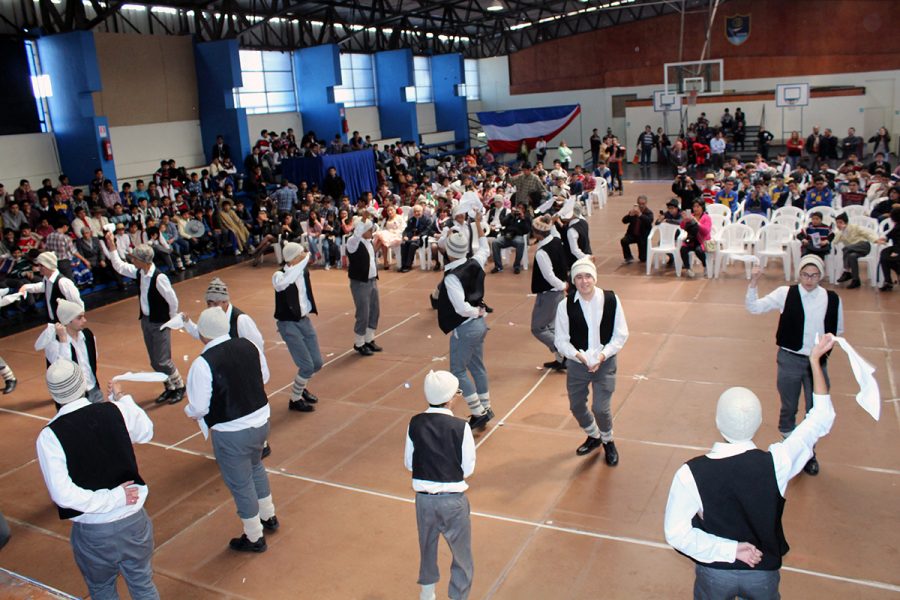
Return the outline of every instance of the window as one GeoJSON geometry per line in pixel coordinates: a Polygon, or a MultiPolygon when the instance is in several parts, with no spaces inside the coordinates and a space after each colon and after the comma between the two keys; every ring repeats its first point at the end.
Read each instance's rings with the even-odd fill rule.
{"type": "Polygon", "coordinates": [[[480,89],[478,67],[478,62],[474,59],[466,59],[464,62],[464,68],[466,91],[466,96],[467,100],[480,100],[480,89]]]}
{"type": "Polygon", "coordinates": [[[291,54],[286,52],[247,50],[239,50],[243,87],[235,89],[234,94],[236,106],[245,108],[248,114],[259,114],[297,111],[297,105],[294,84],[291,54]]]}
{"type": "Polygon", "coordinates": [[[341,102],[348,108],[367,106],[372,106],[376,105],[374,66],[373,54],[346,53],[340,55],[342,85],[334,87],[335,102],[341,102]]]}
{"type": "Polygon", "coordinates": [[[433,102],[433,91],[431,73],[430,57],[415,56],[414,59],[414,69],[415,101],[418,103],[428,103],[433,102]]]}
{"type": "Polygon", "coordinates": [[[32,40],[27,40],[25,44],[33,92],[35,99],[40,126],[42,132],[48,132],[52,131],[49,108],[47,98],[52,96],[52,87],[49,75],[42,73],[37,49],[36,42],[32,40]]]}

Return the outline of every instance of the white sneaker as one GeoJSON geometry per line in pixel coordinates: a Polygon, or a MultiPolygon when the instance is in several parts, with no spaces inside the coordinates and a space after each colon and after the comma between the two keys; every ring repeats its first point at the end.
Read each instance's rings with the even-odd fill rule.
{"type": "Polygon", "coordinates": [[[327,271],[331,269],[331,266],[329,264],[325,264],[324,269],[325,270],[327,271]]]}
{"type": "Polygon", "coordinates": [[[686,269],[685,272],[686,276],[690,278],[694,278],[695,276],[695,272],[691,269],[686,269]]]}

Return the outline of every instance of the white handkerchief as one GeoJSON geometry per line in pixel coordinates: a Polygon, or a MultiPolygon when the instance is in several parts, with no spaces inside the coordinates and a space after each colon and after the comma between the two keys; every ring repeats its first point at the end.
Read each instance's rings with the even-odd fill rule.
{"type": "Polygon", "coordinates": [[[880,417],[881,400],[877,382],[874,377],[875,368],[862,358],[852,346],[843,337],[835,336],[835,340],[847,354],[853,374],[861,389],[856,395],[857,403],[877,421],[880,417]]]}
{"type": "Polygon", "coordinates": [[[112,381],[150,382],[163,382],[167,381],[169,377],[167,374],[159,372],[139,372],[135,373],[130,371],[113,377],[112,381]]]}
{"type": "Polygon", "coordinates": [[[599,350],[589,350],[583,353],[588,363],[588,368],[590,369],[597,365],[601,362],[601,354],[599,350]]]}
{"type": "Polygon", "coordinates": [[[184,319],[180,313],[159,327],[161,331],[165,328],[169,328],[175,330],[184,328],[184,319]]]}
{"type": "Polygon", "coordinates": [[[200,430],[205,440],[209,438],[209,429],[207,425],[203,419],[198,419],[197,422],[200,430]]]}
{"type": "Polygon", "coordinates": [[[0,307],[6,306],[15,302],[26,296],[17,292],[14,293],[2,295],[2,298],[0,298],[0,307]]]}

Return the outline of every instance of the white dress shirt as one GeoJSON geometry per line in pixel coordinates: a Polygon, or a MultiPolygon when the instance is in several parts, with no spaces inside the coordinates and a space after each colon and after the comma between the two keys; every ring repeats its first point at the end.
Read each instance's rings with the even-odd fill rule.
{"type": "MultiPolygon", "coordinates": [[[[212,374],[209,363],[201,355],[194,360],[189,371],[186,387],[189,401],[184,410],[186,415],[197,421],[209,413],[212,391],[212,374]]],[[[213,425],[211,429],[218,431],[230,432],[259,427],[263,425],[268,421],[270,414],[268,401],[264,406],[249,414],[234,420],[213,425]]],[[[261,348],[257,347],[259,353],[262,379],[264,384],[269,381],[269,372],[266,360],[261,348]]],[[[229,340],[230,336],[226,334],[208,342],[204,347],[202,352],[229,340]]]]}
{"type": "Polygon", "coordinates": [[[377,277],[377,268],[374,249],[370,239],[366,239],[358,236],[355,233],[348,238],[346,249],[348,253],[352,254],[356,252],[361,242],[368,252],[369,264],[368,278],[371,280],[377,277]]]}
{"type": "MultiPolygon", "coordinates": [[[[156,266],[151,264],[150,269],[139,277],[141,269],[122,261],[117,252],[110,253],[106,246],[102,245],[103,250],[115,271],[124,276],[134,279],[139,279],[140,285],[140,306],[143,316],[149,316],[150,312],[148,293],[151,280],[156,270],[156,266]]],[[[173,318],[178,312],[178,299],[166,274],[160,273],[156,280],[156,286],[157,290],[168,304],[169,310],[169,317],[173,318]]]]}
{"type": "MultiPolygon", "coordinates": [[[[52,499],[56,505],[85,513],[70,519],[77,522],[94,524],[114,522],[138,512],[143,506],[148,493],[147,485],[135,485],[138,490],[138,501],[132,505],[127,505],[125,491],[122,487],[92,491],[77,486],[71,478],[67,468],[66,455],[56,435],[49,427],[44,427],[38,437],[36,444],[39,463],[47,487],[52,499]]],[[[114,403],[122,413],[132,443],[148,443],[153,437],[153,423],[143,410],[135,404],[130,395],[124,395],[114,403]]],[[[89,405],[89,401],[83,398],[64,405],[50,422],[89,405]]]]}
{"type": "MultiPolygon", "coordinates": [[[[815,345],[816,335],[825,335],[824,322],[827,306],[827,291],[818,285],[812,292],[807,292],[802,286],[798,286],[804,313],[803,344],[799,351],[785,350],[808,356],[815,345]]],[[[783,312],[789,286],[781,286],[762,298],[758,298],[758,291],[756,287],[748,287],[745,299],[746,309],[752,314],[759,314],[776,310],[783,312]]],[[[836,335],[842,335],[844,329],[842,304],[839,299],[838,310],[838,318],[836,335]]]]}
{"type": "Polygon", "coordinates": [[[296,284],[301,308],[301,314],[304,318],[308,315],[312,307],[307,297],[304,273],[309,261],[310,255],[308,252],[305,257],[298,264],[291,266],[287,266],[284,271],[276,271],[272,277],[273,286],[276,292],[284,291],[292,284],[296,284]]]}
{"type": "Polygon", "coordinates": [[[566,282],[558,278],[553,270],[551,259],[547,253],[543,248],[545,246],[554,239],[554,235],[549,235],[541,240],[536,246],[535,260],[541,273],[544,278],[552,287],[552,291],[566,291],[566,282]]]}
{"type": "Polygon", "coordinates": [[[558,352],[573,360],[578,360],[577,355],[581,351],[592,363],[601,357],[605,360],[615,355],[621,350],[629,335],[621,300],[616,295],[617,305],[612,336],[608,344],[604,346],[600,341],[600,324],[602,319],[604,306],[604,295],[602,289],[595,287],[593,296],[590,301],[585,301],[580,293],[576,293],[575,300],[579,305],[584,315],[588,330],[588,348],[577,348],[570,342],[569,327],[569,321],[566,304],[567,298],[562,299],[558,305],[555,323],[554,342],[558,352]]]}
{"type": "MultiPolygon", "coordinates": [[[[51,364],[55,363],[60,357],[71,361],[72,349],[74,347],[77,362],[83,373],[87,390],[92,390],[98,384],[91,369],[84,334],[80,330],[74,338],[67,330],[67,342],[59,342],[57,337],[55,324],[50,323],[35,342],[35,351],[43,350],[47,361],[51,364]]],[[[96,347],[96,336],[95,338],[95,349],[96,347]]]]}
{"type": "Polygon", "coordinates": [[[576,217],[570,220],[566,235],[566,240],[572,254],[578,259],[585,258],[586,254],[582,252],[578,245],[579,234],[571,225],[582,219],[576,217]]]}
{"type": "Polygon", "coordinates": [[[710,140],[710,150],[712,154],[724,154],[726,147],[726,140],[718,138],[714,138],[710,140]]]}
{"type": "MultiPolygon", "coordinates": [[[[465,292],[459,279],[455,274],[447,274],[444,278],[444,284],[447,291],[448,297],[455,310],[459,315],[467,318],[465,323],[481,316],[481,307],[473,306],[466,301],[465,292]]],[[[482,238],[478,240],[477,249],[472,256],[483,268],[489,255],[490,251],[486,238],[482,238]]],[[[444,271],[448,272],[466,263],[469,259],[465,258],[461,258],[445,264],[444,271]]]]}
{"type": "MultiPolygon", "coordinates": [[[[683,464],[676,473],[669,493],[664,522],[665,538],[670,545],[701,563],[723,562],[732,563],[736,560],[737,544],[748,540],[732,540],[713,535],[691,525],[694,515],[703,515],[703,504],[689,465],[683,464]]],[[[770,445],[768,449],[772,456],[776,479],[780,494],[784,497],[789,480],[798,474],[813,455],[813,448],[817,440],[829,432],[835,418],[835,412],[829,395],[813,394],[813,407],[799,426],[784,441],[770,445]]],[[[751,440],[737,443],[719,442],[714,445],[707,457],[714,459],[731,457],[757,448],[751,440]]]]}
{"type": "MultiPolygon", "coordinates": [[[[244,313],[237,317],[237,331],[238,337],[246,339],[254,343],[260,351],[264,351],[264,340],[262,335],[252,318],[248,314],[244,313]]],[[[188,319],[184,325],[185,332],[198,341],[200,337],[198,326],[192,320],[188,319]]],[[[231,322],[234,306],[229,303],[228,308],[225,312],[228,322],[231,322]]]]}
{"type": "Polygon", "coordinates": [[[40,293],[44,294],[48,317],[52,320],[55,316],[56,306],[51,306],[50,297],[54,283],[59,279],[59,289],[64,298],[75,303],[81,303],[80,293],[77,287],[71,279],[62,276],[59,271],[54,271],[49,278],[43,278],[41,281],[23,286],[25,292],[33,294],[40,293]]]}
{"type": "MultiPolygon", "coordinates": [[[[415,491],[433,494],[442,493],[464,492],[469,488],[464,479],[470,476],[474,471],[476,459],[476,450],[473,435],[468,423],[466,422],[462,444],[462,456],[461,465],[463,472],[463,480],[458,482],[437,482],[412,478],[412,486],[415,491]]],[[[404,465],[410,472],[413,468],[413,461],[414,445],[409,435],[409,429],[407,429],[404,457],[404,465]]],[[[429,407],[424,413],[454,415],[450,409],[434,407],[429,407]]]]}

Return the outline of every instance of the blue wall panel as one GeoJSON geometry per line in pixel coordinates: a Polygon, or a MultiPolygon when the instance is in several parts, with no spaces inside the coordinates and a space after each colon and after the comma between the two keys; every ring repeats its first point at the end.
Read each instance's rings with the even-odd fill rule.
{"type": "Polygon", "coordinates": [[[201,136],[207,163],[212,161],[211,151],[216,139],[217,135],[223,135],[225,141],[230,147],[233,162],[239,171],[243,172],[243,161],[250,151],[250,140],[245,109],[235,107],[233,89],[242,86],[238,41],[234,39],[210,42],[195,43],[195,62],[196,66],[201,136]]]}
{"type": "Polygon", "coordinates": [[[115,164],[103,158],[100,128],[104,129],[108,138],[108,123],[105,117],[95,115],[93,92],[102,90],[93,32],[73,32],[39,38],[38,51],[43,71],[50,76],[54,95],[47,99],[62,170],[74,184],[84,184],[92,180],[95,169],[102,168],[106,178],[116,182],[115,164]]]}
{"type": "Polygon", "coordinates": [[[304,48],[294,52],[294,75],[303,127],[305,131],[315,131],[317,139],[329,142],[339,133],[345,142],[347,137],[343,130],[343,104],[334,102],[334,86],[341,85],[340,55],[338,46],[334,44],[304,48]]]}
{"type": "Polygon", "coordinates": [[[465,140],[463,147],[469,147],[469,133],[467,103],[465,96],[457,96],[457,85],[464,82],[464,61],[461,54],[434,55],[431,59],[432,78],[436,124],[437,131],[455,131],[455,140],[465,140]]]}
{"type": "Polygon", "coordinates": [[[414,85],[413,60],[411,49],[400,49],[375,53],[376,82],[381,135],[382,138],[399,138],[404,141],[408,140],[419,141],[416,107],[415,102],[406,100],[405,87],[414,85]]]}

